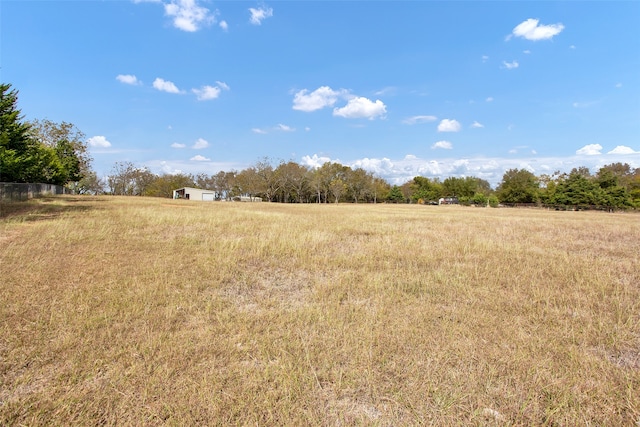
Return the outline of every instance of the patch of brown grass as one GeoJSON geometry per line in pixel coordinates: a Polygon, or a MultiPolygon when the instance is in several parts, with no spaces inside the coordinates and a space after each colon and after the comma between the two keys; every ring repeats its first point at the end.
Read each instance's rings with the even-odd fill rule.
{"type": "Polygon", "coordinates": [[[32,202],[36,210],[55,204],[55,215],[30,222],[27,210],[0,221],[0,424],[211,425],[245,424],[368,425],[632,425],[640,421],[640,273],[640,222],[635,214],[390,205],[297,205],[187,202],[156,199],[70,197],[32,202]]]}

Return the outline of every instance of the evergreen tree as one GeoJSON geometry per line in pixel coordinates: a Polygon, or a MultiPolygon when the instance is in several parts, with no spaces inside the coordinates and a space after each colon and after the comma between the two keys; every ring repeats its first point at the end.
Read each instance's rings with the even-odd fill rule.
{"type": "Polygon", "coordinates": [[[9,182],[27,182],[27,171],[32,171],[38,160],[38,154],[37,146],[30,137],[30,126],[23,122],[20,110],[17,107],[18,91],[11,89],[11,84],[0,84],[0,181],[9,182]]]}

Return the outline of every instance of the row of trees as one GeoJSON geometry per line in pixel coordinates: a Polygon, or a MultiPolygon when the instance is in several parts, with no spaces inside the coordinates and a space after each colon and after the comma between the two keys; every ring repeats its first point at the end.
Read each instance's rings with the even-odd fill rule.
{"type": "Polygon", "coordinates": [[[0,181],[11,182],[36,183],[34,182],[62,185],[69,185],[75,188],[79,188],[84,177],[92,173],[90,167],[91,159],[88,153],[84,134],[71,124],[64,122],[60,124],[47,120],[24,121],[17,106],[17,92],[8,84],[0,84],[0,181]]]}
{"type": "Polygon", "coordinates": [[[140,168],[129,162],[117,162],[106,181],[109,193],[119,195],[133,195],[171,197],[173,189],[184,187],[196,187],[214,191],[218,199],[230,200],[236,196],[260,197],[264,200],[286,203],[307,203],[314,202],[323,203],[349,201],[356,203],[365,202],[375,202],[387,200],[390,188],[387,182],[360,168],[355,169],[336,163],[325,163],[321,168],[311,169],[292,161],[280,162],[276,167],[266,159],[242,171],[221,171],[214,175],[199,174],[195,176],[183,174],[155,175],[146,168],[140,168]]]}
{"type": "Polygon", "coordinates": [[[382,179],[360,168],[355,169],[336,163],[326,163],[316,170],[291,161],[278,163],[277,167],[265,159],[242,171],[221,171],[214,175],[201,174],[197,175],[175,174],[155,175],[146,168],[140,168],[129,162],[116,163],[105,184],[97,183],[98,187],[107,185],[109,194],[171,197],[174,189],[184,187],[196,187],[214,191],[219,200],[229,200],[236,196],[260,197],[264,200],[276,202],[291,203],[369,202],[414,203],[436,203],[441,197],[455,197],[461,204],[473,204],[482,206],[504,204],[529,204],[567,206],[592,206],[621,209],[640,207],[640,169],[633,169],[627,164],[615,163],[603,167],[593,176],[587,168],[577,168],[568,173],[537,176],[525,169],[514,169],[507,171],[498,187],[494,190],[486,180],[474,177],[448,177],[444,181],[418,176],[400,186],[392,186],[382,179]]]}
{"type": "Polygon", "coordinates": [[[503,203],[531,203],[562,206],[591,206],[622,209],[640,207],[640,168],[631,168],[629,164],[624,163],[614,163],[602,167],[593,175],[587,167],[574,168],[570,173],[555,172],[554,174],[537,176],[526,170],[514,169],[506,172],[500,185],[497,189],[496,194],[503,203]]]}

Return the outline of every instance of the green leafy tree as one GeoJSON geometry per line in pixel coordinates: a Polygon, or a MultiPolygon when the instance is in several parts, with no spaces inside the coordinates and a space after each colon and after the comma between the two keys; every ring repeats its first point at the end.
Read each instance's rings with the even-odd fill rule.
{"type": "Polygon", "coordinates": [[[553,202],[556,204],[572,206],[582,206],[605,205],[606,203],[604,192],[600,186],[592,179],[590,174],[585,172],[584,168],[574,168],[568,176],[562,178],[556,187],[553,202]]]}
{"type": "Polygon", "coordinates": [[[420,176],[415,176],[411,182],[412,192],[411,199],[417,202],[421,200],[424,202],[432,201],[433,202],[437,201],[442,195],[443,191],[442,184],[437,180],[431,180],[428,178],[420,176]]]}
{"type": "Polygon", "coordinates": [[[442,184],[442,196],[453,196],[461,198],[465,198],[470,201],[477,192],[488,196],[491,192],[491,187],[488,181],[475,177],[449,177],[444,180],[442,184]]]}
{"type": "Polygon", "coordinates": [[[32,137],[45,147],[49,147],[54,149],[61,163],[66,175],[65,179],[65,183],[77,183],[87,174],[91,173],[91,164],[92,160],[89,154],[86,141],[86,135],[73,124],[66,122],[57,123],[47,119],[42,120],[34,120],[29,123],[32,137]]]}
{"type": "Polygon", "coordinates": [[[389,193],[390,187],[389,183],[383,179],[378,177],[374,177],[372,183],[371,196],[373,203],[383,202],[386,201],[386,197],[389,193]]]}
{"type": "Polygon", "coordinates": [[[506,203],[534,203],[538,201],[539,181],[537,177],[531,172],[525,169],[511,169],[504,173],[501,184],[498,187],[496,192],[500,201],[506,203]]]}

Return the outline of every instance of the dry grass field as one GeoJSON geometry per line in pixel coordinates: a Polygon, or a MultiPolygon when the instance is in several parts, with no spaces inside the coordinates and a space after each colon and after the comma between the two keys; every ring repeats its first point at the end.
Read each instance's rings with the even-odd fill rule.
{"type": "Polygon", "coordinates": [[[406,205],[299,205],[190,202],[148,198],[88,197],[55,197],[0,207],[0,425],[490,425],[640,425],[640,215],[631,213],[575,212],[406,205]]]}

